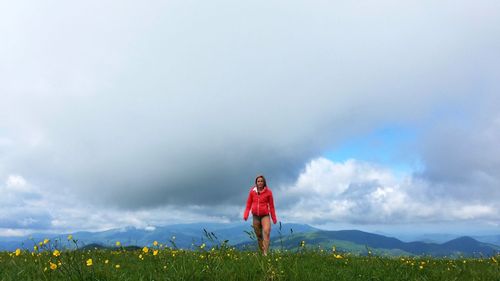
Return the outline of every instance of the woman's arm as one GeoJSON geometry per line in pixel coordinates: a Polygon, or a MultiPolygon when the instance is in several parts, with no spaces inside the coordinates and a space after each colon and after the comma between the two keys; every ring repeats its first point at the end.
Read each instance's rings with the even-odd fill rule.
{"type": "Polygon", "coordinates": [[[272,218],[274,224],[278,223],[277,222],[277,219],[275,211],[274,202],[272,192],[270,194],[269,201],[269,205],[271,214],[271,218],[272,218]]]}
{"type": "Polygon", "coordinates": [[[246,204],[246,209],[245,207],[244,215],[243,217],[245,221],[248,219],[250,208],[251,210],[252,200],[252,190],[250,190],[246,204]]]}

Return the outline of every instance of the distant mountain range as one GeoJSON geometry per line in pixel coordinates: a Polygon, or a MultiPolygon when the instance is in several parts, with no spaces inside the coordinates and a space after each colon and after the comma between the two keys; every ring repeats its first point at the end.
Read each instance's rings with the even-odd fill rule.
{"type": "MultiPolygon", "coordinates": [[[[443,243],[432,243],[419,241],[411,242],[404,242],[398,239],[377,234],[354,230],[327,231],[318,229],[305,224],[280,224],[272,226],[271,239],[271,248],[278,249],[297,250],[301,242],[305,242],[306,248],[319,248],[331,250],[334,245],[337,251],[348,252],[363,255],[370,251],[374,254],[396,256],[405,255],[458,256],[489,256],[500,252],[500,245],[495,245],[494,241],[500,241],[500,236],[484,236],[488,241],[479,241],[471,237],[459,237],[443,243]]],[[[151,245],[154,240],[167,246],[188,249],[193,249],[203,243],[209,246],[217,245],[225,242],[238,248],[256,248],[256,243],[250,223],[234,223],[230,224],[216,223],[196,223],[192,224],[181,224],[157,227],[146,230],[133,227],[128,227],[98,232],[79,232],[71,233],[79,248],[93,246],[115,247],[115,242],[119,241],[124,246],[140,246],[151,245]]],[[[47,238],[60,247],[74,249],[77,245],[67,240],[67,233],[58,235],[38,233],[27,237],[0,237],[0,251],[11,251],[18,248],[32,249],[35,244],[47,238]]]]}
{"type": "MultiPolygon", "coordinates": [[[[128,227],[97,232],[86,232],[86,231],[62,234],[35,233],[27,237],[0,237],[0,250],[6,250],[10,251],[19,248],[24,248],[31,249],[37,243],[47,238],[63,247],[74,248],[74,243],[67,242],[67,236],[70,234],[76,239],[79,247],[91,244],[99,244],[105,246],[114,246],[116,241],[120,241],[122,245],[150,245],[153,241],[157,241],[171,247],[175,246],[186,249],[192,248],[203,243],[210,245],[218,244],[227,239],[229,244],[234,245],[244,242],[252,241],[250,237],[254,230],[249,223],[234,223],[230,224],[222,223],[194,223],[192,224],[180,224],[157,227],[146,230],[133,227],[128,227]],[[205,232],[215,235],[214,241],[210,241],[205,232]]],[[[278,233],[288,231],[288,233],[312,232],[318,229],[302,224],[283,224],[281,230],[276,226],[272,228],[272,236],[278,235],[278,233]]]]}
{"type": "MultiPolygon", "coordinates": [[[[420,255],[428,255],[436,257],[485,256],[491,256],[500,253],[500,246],[492,244],[480,242],[470,237],[460,237],[441,244],[421,242],[404,242],[398,239],[381,235],[354,230],[328,231],[321,230],[312,232],[299,233],[280,239],[276,237],[272,239],[271,243],[274,248],[281,248],[291,250],[297,250],[303,240],[307,248],[318,248],[330,250],[334,247],[340,252],[348,252],[361,255],[365,255],[370,251],[374,254],[378,255],[397,256],[403,255],[407,256],[420,255]]],[[[240,248],[243,248],[251,243],[246,242],[236,246],[240,248]]]]}

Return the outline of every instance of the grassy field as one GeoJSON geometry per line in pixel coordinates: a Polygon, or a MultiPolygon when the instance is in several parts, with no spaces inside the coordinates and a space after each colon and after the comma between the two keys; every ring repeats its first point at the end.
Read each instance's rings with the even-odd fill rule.
{"type": "MultiPolygon", "coordinates": [[[[62,250],[61,244],[46,240],[35,244],[34,248],[0,253],[0,280],[158,280],[333,280],[475,280],[500,281],[500,257],[447,259],[427,257],[402,257],[392,258],[369,255],[365,257],[336,252],[335,248],[313,250],[302,244],[295,251],[272,251],[266,258],[255,251],[241,251],[223,244],[210,248],[203,244],[197,246],[197,250],[181,250],[155,242],[148,247],[133,249],[124,247],[117,241],[116,249],[98,249],[62,250]]],[[[77,242],[69,236],[68,241],[77,242]]]]}

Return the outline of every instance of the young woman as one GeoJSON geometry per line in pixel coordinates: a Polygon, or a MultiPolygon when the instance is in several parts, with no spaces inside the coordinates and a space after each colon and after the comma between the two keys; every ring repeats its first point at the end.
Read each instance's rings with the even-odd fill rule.
{"type": "Polygon", "coordinates": [[[252,186],[249,193],[243,217],[245,221],[248,219],[250,208],[253,216],[253,227],[258,240],[259,248],[264,256],[267,256],[267,252],[269,247],[271,224],[269,215],[271,215],[273,223],[276,224],[277,220],[274,205],[273,195],[269,187],[267,187],[266,181],[263,175],[258,175],[255,180],[255,186],[252,186]]]}

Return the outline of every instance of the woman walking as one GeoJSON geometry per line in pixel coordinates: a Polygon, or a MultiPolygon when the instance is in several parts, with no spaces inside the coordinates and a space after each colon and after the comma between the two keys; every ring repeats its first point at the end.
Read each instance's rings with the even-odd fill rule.
{"type": "Polygon", "coordinates": [[[273,195],[269,187],[267,186],[266,181],[263,175],[258,175],[255,180],[255,186],[252,186],[249,193],[243,217],[245,221],[248,219],[250,208],[253,216],[253,227],[258,240],[259,248],[263,255],[267,257],[267,252],[269,248],[271,226],[269,214],[271,215],[273,223],[276,224],[277,220],[274,205],[273,195]]]}

